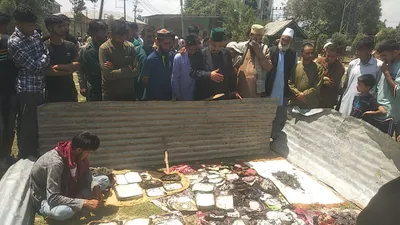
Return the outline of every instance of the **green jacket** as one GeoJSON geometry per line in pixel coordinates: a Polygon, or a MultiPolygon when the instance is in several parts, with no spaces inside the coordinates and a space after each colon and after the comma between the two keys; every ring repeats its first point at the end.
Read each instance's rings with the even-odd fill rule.
{"type": "Polygon", "coordinates": [[[101,100],[102,96],[102,86],[101,88],[102,82],[101,71],[99,63],[99,49],[100,45],[93,43],[91,40],[85,47],[81,49],[79,56],[80,70],[78,75],[80,88],[87,88],[87,96],[88,100],[101,100]]]}

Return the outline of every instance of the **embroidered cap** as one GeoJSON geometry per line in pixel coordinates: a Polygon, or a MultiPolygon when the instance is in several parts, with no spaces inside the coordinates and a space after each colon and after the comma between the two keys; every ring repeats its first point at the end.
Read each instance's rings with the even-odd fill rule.
{"type": "Polygon", "coordinates": [[[217,42],[221,42],[225,40],[224,39],[225,32],[223,28],[217,27],[219,28],[214,28],[211,32],[210,36],[210,40],[217,42]]]}
{"type": "Polygon", "coordinates": [[[164,39],[173,39],[174,37],[171,32],[165,29],[160,29],[162,30],[157,31],[157,36],[155,37],[159,40],[164,39]]]}
{"type": "Polygon", "coordinates": [[[257,24],[253,24],[255,25],[252,25],[251,30],[251,34],[262,35],[264,34],[265,30],[265,28],[261,25],[257,24]]]}

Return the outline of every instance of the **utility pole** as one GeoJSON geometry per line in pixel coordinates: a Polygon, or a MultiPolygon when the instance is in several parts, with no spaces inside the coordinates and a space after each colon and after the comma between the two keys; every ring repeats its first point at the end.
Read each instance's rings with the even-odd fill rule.
{"type": "Polygon", "coordinates": [[[97,3],[93,2],[93,7],[94,13],[93,18],[96,18],[96,14],[95,16],[96,12],[96,4],[97,3]]]}
{"type": "Polygon", "coordinates": [[[126,22],[126,0],[124,0],[124,19],[126,22]]]}
{"type": "Polygon", "coordinates": [[[136,22],[137,12],[137,10],[138,0],[135,0],[134,3],[134,22],[136,22]]]}
{"type": "Polygon", "coordinates": [[[183,7],[183,0],[180,0],[181,14],[181,21],[182,37],[183,38],[185,33],[184,28],[184,22],[183,7]]]}
{"type": "Polygon", "coordinates": [[[99,17],[100,21],[102,18],[104,4],[104,0],[101,0],[100,6],[99,17]]]}
{"type": "Polygon", "coordinates": [[[263,20],[264,6],[264,0],[260,0],[260,20],[262,21],[263,20]]]}

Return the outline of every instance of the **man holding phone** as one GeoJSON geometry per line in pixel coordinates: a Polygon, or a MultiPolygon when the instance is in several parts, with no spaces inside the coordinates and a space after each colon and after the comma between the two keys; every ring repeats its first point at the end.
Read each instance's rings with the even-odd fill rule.
{"type": "Polygon", "coordinates": [[[260,97],[265,95],[265,76],[267,72],[271,71],[272,67],[273,67],[270,59],[268,47],[267,45],[263,44],[263,37],[265,32],[265,28],[261,25],[256,24],[252,25],[248,41],[238,43],[239,50],[243,52],[243,57],[241,62],[239,62],[238,68],[238,90],[240,95],[244,98],[251,98],[260,97]]]}
{"type": "Polygon", "coordinates": [[[134,82],[138,75],[136,67],[136,53],[134,45],[127,40],[128,36],[128,27],[126,21],[120,20],[115,20],[111,26],[110,39],[101,45],[99,49],[99,63],[101,67],[102,75],[102,81],[103,101],[134,101],[136,100],[134,88],[134,82]]]}

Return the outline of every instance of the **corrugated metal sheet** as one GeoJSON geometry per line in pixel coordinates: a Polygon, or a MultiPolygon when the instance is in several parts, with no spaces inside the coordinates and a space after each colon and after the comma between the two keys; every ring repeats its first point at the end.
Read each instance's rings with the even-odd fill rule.
{"type": "Polygon", "coordinates": [[[292,115],[294,117],[286,123],[284,131],[272,145],[272,149],[284,156],[292,163],[338,191],[345,198],[363,207],[365,207],[369,201],[382,185],[395,178],[400,175],[398,169],[400,165],[400,145],[387,135],[382,133],[370,125],[360,120],[350,117],[344,117],[339,113],[329,110],[316,115],[307,117],[300,115],[292,115]]]}
{"type": "Polygon", "coordinates": [[[100,102],[78,103],[60,103],[45,105],[39,109],[39,126],[41,151],[48,151],[59,141],[70,139],[76,134],[86,129],[97,134],[101,140],[101,148],[91,156],[91,162],[93,166],[105,166],[113,168],[128,168],[163,164],[164,150],[169,152],[170,162],[180,163],[197,160],[206,160],[218,158],[251,156],[265,153],[269,148],[269,140],[272,123],[276,109],[276,101],[265,99],[246,99],[242,100],[195,102],[100,102]]]}
{"type": "Polygon", "coordinates": [[[3,177],[0,182],[0,217],[1,221],[0,224],[5,225],[29,225],[34,224],[34,212],[30,196],[31,195],[31,191],[29,187],[29,181],[30,171],[33,166],[34,162],[27,159],[24,160],[20,160],[9,168],[6,173],[3,177]]]}

